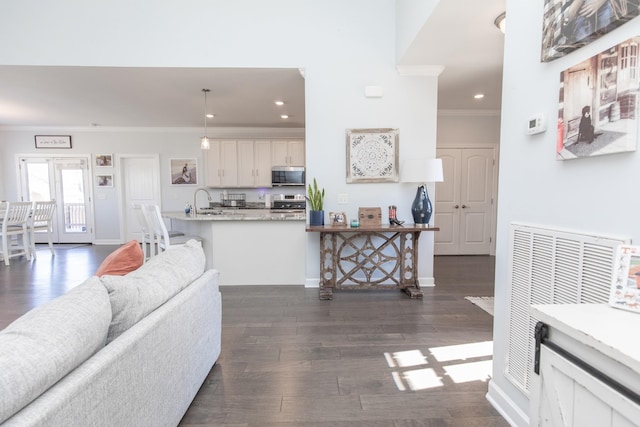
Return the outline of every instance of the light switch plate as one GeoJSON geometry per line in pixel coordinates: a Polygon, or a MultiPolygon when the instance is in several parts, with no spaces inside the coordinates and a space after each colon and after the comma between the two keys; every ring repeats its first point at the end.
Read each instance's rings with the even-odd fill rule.
{"type": "Polygon", "coordinates": [[[338,204],[348,204],[348,194],[344,193],[339,193],[338,196],[338,204]]]}

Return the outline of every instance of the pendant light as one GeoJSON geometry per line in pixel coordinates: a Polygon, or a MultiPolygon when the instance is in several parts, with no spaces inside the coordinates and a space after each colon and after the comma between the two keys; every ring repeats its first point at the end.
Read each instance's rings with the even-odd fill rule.
{"type": "Polygon", "coordinates": [[[210,144],[209,140],[207,136],[207,93],[211,90],[207,89],[201,89],[204,94],[204,135],[201,139],[201,144],[200,148],[203,150],[209,150],[210,148],[210,144]]]}

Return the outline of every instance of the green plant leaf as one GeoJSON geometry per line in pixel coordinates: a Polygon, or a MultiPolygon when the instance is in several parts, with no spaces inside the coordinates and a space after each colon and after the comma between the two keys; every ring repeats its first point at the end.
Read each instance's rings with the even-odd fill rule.
{"type": "Polygon", "coordinates": [[[313,184],[309,183],[307,189],[308,193],[307,198],[311,206],[311,210],[319,211],[323,210],[323,201],[325,194],[325,189],[319,190],[317,182],[314,177],[313,184]]]}

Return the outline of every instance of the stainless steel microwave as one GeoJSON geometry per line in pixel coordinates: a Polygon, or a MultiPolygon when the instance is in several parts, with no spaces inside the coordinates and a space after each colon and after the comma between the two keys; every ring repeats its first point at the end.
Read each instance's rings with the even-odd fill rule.
{"type": "Polygon", "coordinates": [[[274,166],[271,173],[272,179],[272,186],[305,186],[305,167],[300,167],[274,166]]]}

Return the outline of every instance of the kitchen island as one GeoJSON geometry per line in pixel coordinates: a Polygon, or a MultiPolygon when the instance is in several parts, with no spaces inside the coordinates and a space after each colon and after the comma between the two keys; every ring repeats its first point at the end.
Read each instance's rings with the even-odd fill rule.
{"type": "Polygon", "coordinates": [[[304,285],[306,258],[305,212],[279,212],[267,209],[236,209],[204,214],[186,214],[182,212],[163,212],[163,216],[170,221],[170,227],[174,230],[201,237],[206,258],[207,268],[214,268],[220,271],[220,285],[304,285]]]}

